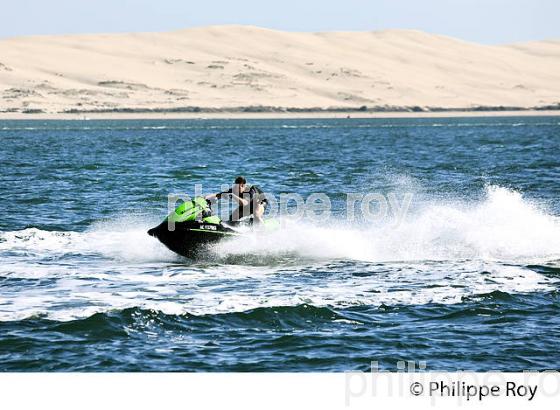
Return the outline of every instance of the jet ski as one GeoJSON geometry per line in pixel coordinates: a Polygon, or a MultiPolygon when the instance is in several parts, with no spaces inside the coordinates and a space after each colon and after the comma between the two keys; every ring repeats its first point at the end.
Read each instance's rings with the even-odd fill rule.
{"type": "MultiPolygon", "coordinates": [[[[197,197],[192,200],[184,202],[166,217],[162,223],[146,232],[156,238],[170,250],[185,257],[195,259],[203,256],[211,245],[223,240],[246,234],[251,230],[252,219],[233,223],[223,221],[217,216],[212,214],[210,202],[202,197],[197,197]]],[[[264,226],[268,229],[277,227],[277,221],[271,220],[265,220],[264,226]]]]}

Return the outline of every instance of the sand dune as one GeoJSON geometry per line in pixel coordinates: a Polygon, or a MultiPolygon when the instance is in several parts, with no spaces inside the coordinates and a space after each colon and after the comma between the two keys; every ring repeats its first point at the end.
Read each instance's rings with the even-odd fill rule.
{"type": "Polygon", "coordinates": [[[546,41],[500,46],[487,46],[412,30],[394,30],[375,32],[290,33],[246,26],[218,26],[163,33],[49,36],[22,37],[0,40],[0,112],[44,111],[50,113],[72,110],[184,110],[235,109],[239,107],[272,107],[308,109],[402,109],[471,109],[477,107],[540,107],[560,104],[560,41],[546,41]]]}

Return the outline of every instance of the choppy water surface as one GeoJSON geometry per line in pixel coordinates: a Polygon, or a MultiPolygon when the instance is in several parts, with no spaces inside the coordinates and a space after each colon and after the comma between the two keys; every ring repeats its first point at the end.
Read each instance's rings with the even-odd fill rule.
{"type": "Polygon", "coordinates": [[[368,370],[373,360],[384,369],[396,370],[398,360],[426,361],[429,370],[497,370],[560,369],[560,300],[558,296],[560,265],[560,117],[357,120],[30,121],[0,121],[0,370],[123,371],[327,371],[368,370]],[[207,260],[193,262],[175,255],[145,233],[167,213],[167,193],[192,191],[197,183],[210,193],[239,173],[271,193],[327,193],[334,209],[330,221],[285,217],[279,231],[251,235],[218,245],[207,260]],[[405,219],[397,221],[392,214],[369,221],[346,221],[346,197],[346,193],[413,194],[405,219]]]}

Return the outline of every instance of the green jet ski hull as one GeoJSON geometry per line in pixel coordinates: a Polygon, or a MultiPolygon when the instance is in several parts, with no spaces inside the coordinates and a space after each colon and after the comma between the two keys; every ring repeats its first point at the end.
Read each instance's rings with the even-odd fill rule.
{"type": "Polygon", "coordinates": [[[239,235],[236,231],[220,223],[218,224],[201,221],[194,221],[176,222],[171,230],[168,222],[166,219],[158,226],[149,230],[148,234],[155,237],[169,249],[174,252],[185,257],[194,259],[199,258],[207,254],[210,246],[222,240],[239,235]]]}
{"type": "MultiPolygon", "coordinates": [[[[148,234],[156,238],[170,250],[185,257],[195,259],[200,258],[208,254],[209,248],[220,241],[242,235],[238,228],[252,225],[252,220],[240,223],[225,223],[217,216],[213,215],[209,204],[203,197],[198,197],[193,200],[186,201],[177,207],[175,211],[170,213],[161,224],[149,230],[148,234]]],[[[268,230],[278,228],[277,220],[265,220],[264,228],[268,230]]]]}

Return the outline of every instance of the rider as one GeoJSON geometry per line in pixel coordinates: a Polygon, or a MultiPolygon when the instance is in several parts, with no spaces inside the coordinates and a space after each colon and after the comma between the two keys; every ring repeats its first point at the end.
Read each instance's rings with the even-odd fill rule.
{"type": "Polygon", "coordinates": [[[256,223],[263,223],[263,215],[268,202],[264,193],[257,185],[248,185],[246,179],[242,176],[238,176],[235,180],[233,186],[228,191],[207,195],[204,199],[211,201],[218,199],[224,196],[231,196],[237,202],[238,206],[230,215],[230,220],[235,222],[246,216],[253,215],[254,221],[256,223]]]}

